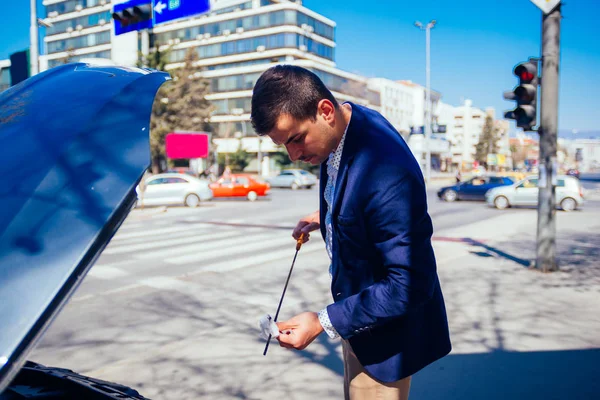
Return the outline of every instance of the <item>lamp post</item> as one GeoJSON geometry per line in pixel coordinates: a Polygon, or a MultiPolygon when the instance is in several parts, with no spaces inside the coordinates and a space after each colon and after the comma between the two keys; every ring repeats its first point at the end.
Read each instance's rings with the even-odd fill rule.
{"type": "Polygon", "coordinates": [[[33,76],[37,74],[39,69],[38,59],[39,55],[38,28],[37,7],[36,0],[30,0],[30,75],[33,76]]]}
{"type": "Polygon", "coordinates": [[[432,111],[431,106],[430,79],[430,30],[435,26],[437,22],[435,19],[425,25],[417,20],[414,25],[421,30],[426,32],[426,104],[425,133],[425,142],[424,140],[426,154],[425,177],[425,182],[429,185],[431,177],[431,158],[430,143],[432,119],[431,116],[432,111]]]}

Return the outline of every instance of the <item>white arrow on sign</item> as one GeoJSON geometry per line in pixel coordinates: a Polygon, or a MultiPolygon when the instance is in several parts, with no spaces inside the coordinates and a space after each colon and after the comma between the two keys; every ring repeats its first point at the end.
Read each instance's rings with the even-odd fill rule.
{"type": "Polygon", "coordinates": [[[560,0],[531,0],[531,2],[535,4],[537,7],[541,9],[544,14],[547,14],[551,12],[560,2],[560,0]]]}
{"type": "Polygon", "coordinates": [[[165,4],[161,2],[163,1],[160,1],[155,5],[154,9],[158,14],[162,14],[162,11],[168,6],[165,4]]]}

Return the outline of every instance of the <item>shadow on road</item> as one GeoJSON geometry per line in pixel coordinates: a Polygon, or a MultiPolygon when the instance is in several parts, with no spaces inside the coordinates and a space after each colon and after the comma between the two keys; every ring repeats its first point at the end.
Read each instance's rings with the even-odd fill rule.
{"type": "Polygon", "coordinates": [[[455,354],[445,357],[416,375],[411,391],[411,398],[423,400],[443,399],[447,400],[470,399],[503,400],[507,399],[588,400],[600,398],[600,382],[597,378],[598,365],[600,361],[600,348],[587,350],[524,352],[516,352],[497,350],[489,353],[471,354],[455,354]]]}

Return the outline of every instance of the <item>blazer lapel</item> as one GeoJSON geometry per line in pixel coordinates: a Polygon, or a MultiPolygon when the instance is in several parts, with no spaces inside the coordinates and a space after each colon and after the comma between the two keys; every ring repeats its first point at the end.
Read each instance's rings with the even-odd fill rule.
{"type": "Polygon", "coordinates": [[[326,167],[326,162],[322,162],[320,170],[320,188],[319,192],[320,228],[322,235],[323,240],[325,240],[326,236],[325,216],[327,212],[327,203],[324,197],[324,193],[328,178],[326,167]]]}
{"type": "Polygon", "coordinates": [[[356,153],[360,129],[360,122],[362,119],[360,115],[361,111],[357,105],[350,103],[352,107],[352,115],[346,134],[340,165],[336,182],[332,209],[331,211],[332,217],[338,215],[345,190],[348,176],[348,170],[351,165],[356,153]]]}

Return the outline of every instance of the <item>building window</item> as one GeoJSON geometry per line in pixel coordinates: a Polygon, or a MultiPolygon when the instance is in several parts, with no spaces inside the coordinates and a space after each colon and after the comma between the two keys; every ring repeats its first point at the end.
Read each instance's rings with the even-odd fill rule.
{"type": "Polygon", "coordinates": [[[53,26],[46,28],[46,35],[52,35],[66,32],[68,28],[76,29],[77,26],[80,25],[84,28],[99,25],[100,20],[104,20],[106,23],[110,23],[112,17],[110,11],[106,11],[104,12],[90,15],[53,23],[53,26]]]}
{"type": "Polygon", "coordinates": [[[213,115],[227,115],[231,114],[231,110],[238,108],[243,109],[245,113],[250,113],[251,109],[251,98],[247,97],[248,98],[236,98],[230,99],[214,100],[211,102],[214,107],[213,115]]]}
{"type": "Polygon", "coordinates": [[[93,46],[95,45],[106,44],[110,43],[111,39],[110,35],[110,31],[100,32],[86,35],[74,38],[49,42],[47,45],[48,54],[93,46]]]}
{"type": "Polygon", "coordinates": [[[53,4],[46,6],[46,11],[49,15],[49,13],[56,12],[60,14],[67,13],[75,11],[77,6],[81,6],[82,8],[86,8],[98,6],[100,4],[100,0],[69,0],[64,2],[53,4]]]}
{"type": "Polygon", "coordinates": [[[92,58],[96,58],[111,59],[111,50],[106,51],[98,52],[69,57],[62,58],[58,59],[48,60],[48,67],[51,68],[68,63],[73,62],[78,62],[82,59],[92,58]]]}
{"type": "MultiPolygon", "coordinates": [[[[273,35],[237,40],[228,42],[209,45],[197,46],[197,51],[200,59],[204,59],[229,55],[255,52],[258,47],[262,45],[265,49],[286,48],[297,48],[302,44],[307,45],[307,51],[328,59],[333,59],[333,49],[330,47],[298,35],[291,33],[282,33],[273,35]]],[[[180,62],[184,60],[187,49],[179,49],[171,52],[169,56],[170,62],[180,62]]]]}
{"type": "Polygon", "coordinates": [[[321,36],[334,40],[334,28],[326,29],[328,26],[312,18],[293,10],[283,10],[278,11],[262,14],[224,21],[218,22],[156,34],[155,39],[156,43],[163,45],[168,44],[170,40],[177,39],[181,41],[188,41],[195,40],[201,35],[209,34],[212,36],[222,35],[226,30],[233,34],[237,28],[242,28],[246,31],[254,30],[277,26],[290,25],[300,26],[304,25],[313,27],[314,32],[321,36]]]}

